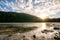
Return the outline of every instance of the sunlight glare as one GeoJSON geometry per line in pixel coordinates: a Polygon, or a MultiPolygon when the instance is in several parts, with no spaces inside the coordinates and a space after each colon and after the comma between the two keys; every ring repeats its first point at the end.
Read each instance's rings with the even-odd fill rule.
{"type": "Polygon", "coordinates": [[[42,19],[46,19],[47,18],[47,14],[41,14],[40,17],[42,19]]]}
{"type": "Polygon", "coordinates": [[[42,23],[41,26],[42,24],[42,29],[41,27],[42,30],[46,29],[46,23],[42,23]]]}

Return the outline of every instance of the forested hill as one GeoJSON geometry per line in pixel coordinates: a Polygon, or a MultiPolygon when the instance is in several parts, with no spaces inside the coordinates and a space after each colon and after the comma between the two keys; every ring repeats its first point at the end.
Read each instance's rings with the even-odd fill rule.
{"type": "Polygon", "coordinates": [[[41,19],[35,16],[24,13],[20,13],[12,12],[6,12],[0,11],[0,22],[40,22],[41,20],[41,19]]]}
{"type": "Polygon", "coordinates": [[[51,18],[53,19],[49,18],[44,21],[46,22],[60,22],[60,18],[51,18]]]}

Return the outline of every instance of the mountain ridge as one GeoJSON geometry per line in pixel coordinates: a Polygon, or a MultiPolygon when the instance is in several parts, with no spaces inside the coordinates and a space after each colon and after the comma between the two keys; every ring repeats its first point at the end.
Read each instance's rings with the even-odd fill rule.
{"type": "Polygon", "coordinates": [[[6,12],[0,11],[0,22],[39,22],[41,19],[35,16],[24,13],[11,12],[6,12]]]}

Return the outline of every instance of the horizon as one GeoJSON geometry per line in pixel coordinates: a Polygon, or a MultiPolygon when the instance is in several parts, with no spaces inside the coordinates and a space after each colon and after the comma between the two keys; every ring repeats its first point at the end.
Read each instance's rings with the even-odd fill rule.
{"type": "Polygon", "coordinates": [[[0,11],[15,12],[20,13],[22,13],[20,12],[25,13],[36,16],[41,18],[44,19],[47,17],[52,18],[60,18],[60,0],[0,0],[0,11]]]}

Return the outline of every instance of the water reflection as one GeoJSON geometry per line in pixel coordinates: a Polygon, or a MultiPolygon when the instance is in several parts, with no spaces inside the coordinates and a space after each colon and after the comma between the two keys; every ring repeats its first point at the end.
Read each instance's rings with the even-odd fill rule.
{"type": "MultiPolygon", "coordinates": [[[[29,23],[26,24],[26,23],[22,25],[27,25],[22,27],[26,27],[26,28],[31,26],[33,28],[33,26],[36,27],[37,26],[38,28],[34,30],[31,30],[27,32],[22,33],[18,32],[14,34],[11,34],[11,36],[2,36],[1,34],[0,37],[1,39],[7,39],[8,38],[9,40],[54,40],[54,36],[56,40],[57,35],[60,38],[59,34],[59,35],[57,30],[55,30],[56,28],[54,29],[54,27],[57,27],[58,25],[60,25],[60,23],[58,24],[57,23],[55,24],[55,23],[33,23],[33,24],[32,23],[30,23],[31,25],[28,25],[29,23]],[[34,24],[34,25],[33,25],[34,24]],[[28,25],[28,26],[27,26],[28,25]],[[32,25],[32,26],[31,26],[32,25]],[[38,26],[37,25],[38,25],[38,26]],[[54,26],[55,25],[55,26],[54,26]],[[2,37],[2,38],[1,37],[2,37]]],[[[21,25],[21,24],[20,24],[21,25]]],[[[27,30],[27,29],[26,29],[27,30]]],[[[25,30],[24,30],[25,31],[25,30]]]]}
{"type": "Polygon", "coordinates": [[[41,23],[41,28],[39,29],[43,30],[47,29],[48,30],[53,30],[54,27],[46,23],[41,23]]]}
{"type": "Polygon", "coordinates": [[[47,28],[46,25],[46,23],[41,23],[41,29],[43,30],[47,28]]]}
{"type": "Polygon", "coordinates": [[[49,25],[50,24],[45,23],[41,23],[38,29],[36,29],[40,31],[47,30],[53,30],[54,27],[49,25]]]}

